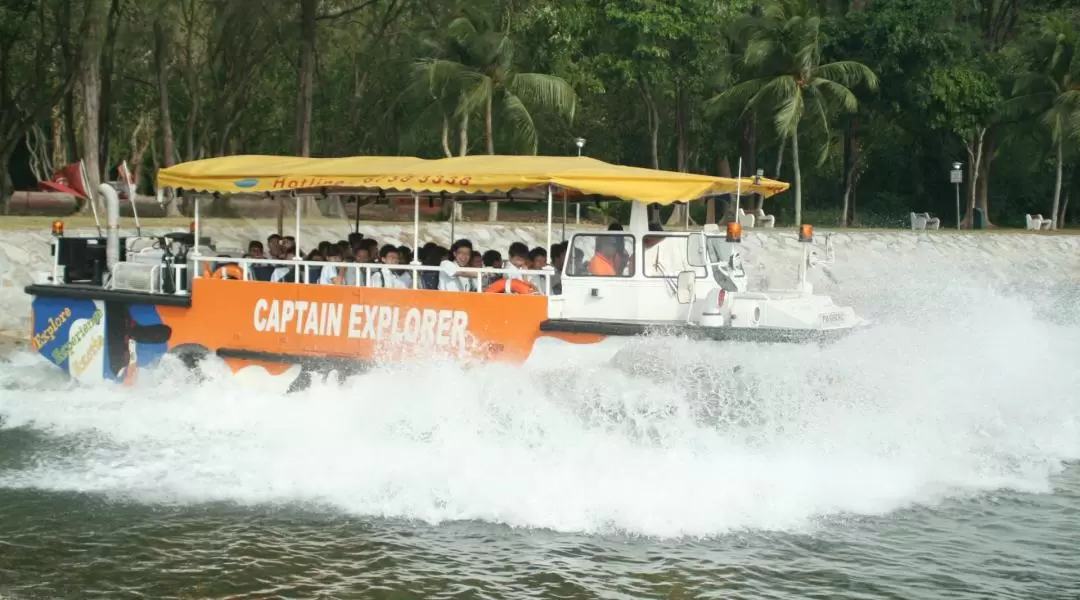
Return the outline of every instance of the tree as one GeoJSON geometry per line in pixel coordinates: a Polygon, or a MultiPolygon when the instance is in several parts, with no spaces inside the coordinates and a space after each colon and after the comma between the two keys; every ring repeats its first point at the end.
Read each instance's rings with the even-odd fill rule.
{"type": "MultiPolygon", "coordinates": [[[[860,84],[876,90],[877,79],[874,73],[863,64],[852,61],[837,61],[822,65],[821,18],[815,14],[808,0],[780,0],[765,8],[762,17],[749,21],[751,31],[744,58],[745,64],[760,73],[758,78],[742,82],[714,97],[710,102],[713,106],[722,106],[728,103],[744,106],[746,110],[759,109],[772,112],[775,130],[782,139],[790,141],[794,174],[795,218],[797,227],[802,224],[802,178],[799,151],[799,126],[805,116],[827,132],[830,117],[837,109],[852,113],[859,104],[850,88],[860,84]]],[[[823,161],[828,147],[826,143],[821,156],[823,161]]]]}
{"type": "Polygon", "coordinates": [[[1029,63],[1032,70],[1017,79],[1012,97],[1003,104],[1005,114],[1037,115],[1040,123],[1048,129],[1055,152],[1055,180],[1051,213],[1052,229],[1056,229],[1064,218],[1061,206],[1063,178],[1065,163],[1065,144],[1067,139],[1080,139],[1080,59],[1075,58],[1078,36],[1071,23],[1060,17],[1054,17],[1043,23],[1043,27],[1028,49],[1029,63]]]}
{"type": "MultiPolygon", "coordinates": [[[[538,146],[536,126],[529,106],[552,109],[572,121],[577,103],[577,97],[572,87],[561,77],[539,73],[517,72],[515,62],[515,45],[508,30],[499,30],[487,14],[467,9],[464,14],[453,19],[447,27],[443,56],[420,60],[416,67],[416,76],[429,82],[453,81],[460,90],[455,113],[458,118],[477,113],[483,115],[485,147],[487,154],[495,154],[495,135],[494,120],[497,102],[500,115],[510,123],[512,138],[534,155],[538,146]]],[[[497,203],[489,203],[489,221],[497,220],[497,203]]]]}

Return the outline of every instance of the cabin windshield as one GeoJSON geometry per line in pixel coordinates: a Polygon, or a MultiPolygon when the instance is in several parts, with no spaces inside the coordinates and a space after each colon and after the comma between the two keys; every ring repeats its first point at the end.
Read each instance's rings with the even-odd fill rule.
{"type": "Polygon", "coordinates": [[[737,291],[737,287],[731,277],[745,276],[741,256],[735,252],[735,244],[727,242],[726,236],[706,235],[705,245],[708,257],[708,262],[715,280],[723,288],[728,291],[737,291]]]}

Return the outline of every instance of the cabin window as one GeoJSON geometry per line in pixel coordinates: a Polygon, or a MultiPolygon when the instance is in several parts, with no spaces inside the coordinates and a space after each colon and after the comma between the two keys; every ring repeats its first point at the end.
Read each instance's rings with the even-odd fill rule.
{"type": "Polygon", "coordinates": [[[634,236],[621,234],[616,235],[580,234],[575,236],[566,258],[566,275],[574,277],[630,277],[634,275],[634,261],[631,260],[634,247],[634,236]]]}
{"type": "Polygon", "coordinates": [[[695,267],[691,265],[688,255],[689,245],[689,237],[685,235],[667,235],[651,234],[643,237],[642,272],[646,277],[665,278],[676,278],[681,271],[694,270],[698,277],[707,277],[707,273],[704,267],[695,267]]]}

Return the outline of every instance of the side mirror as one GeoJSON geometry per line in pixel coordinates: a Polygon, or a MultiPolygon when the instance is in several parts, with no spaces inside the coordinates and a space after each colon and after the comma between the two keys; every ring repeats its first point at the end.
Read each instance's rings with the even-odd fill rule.
{"type": "Polygon", "coordinates": [[[691,270],[686,270],[679,273],[677,277],[676,287],[677,293],[677,299],[680,304],[688,304],[694,301],[695,295],[696,272],[691,270]]]}
{"type": "Polygon", "coordinates": [[[688,239],[687,252],[687,262],[690,266],[697,267],[702,267],[707,266],[704,249],[704,235],[700,233],[695,234],[691,234],[688,239]]]}

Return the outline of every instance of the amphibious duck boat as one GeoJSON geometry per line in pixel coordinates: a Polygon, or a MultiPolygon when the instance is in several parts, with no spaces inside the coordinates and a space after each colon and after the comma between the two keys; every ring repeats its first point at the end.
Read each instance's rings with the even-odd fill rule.
{"type": "MultiPolygon", "coordinates": [[[[771,196],[787,189],[787,184],[760,178],[745,180],[617,166],[582,157],[480,156],[432,160],[373,157],[322,159],[234,156],[184,163],[158,172],[158,185],[195,199],[193,232],[122,239],[117,194],[109,185],[100,187],[109,213],[106,237],[66,237],[61,223],[54,224],[53,269],[25,290],[33,297],[31,344],[42,355],[77,379],[131,382],[138,371],[173,353],[192,366],[216,355],[237,375],[293,388],[317,372],[358,370],[374,364],[437,355],[466,360],[542,361],[575,359],[575,350],[587,350],[592,359],[614,356],[629,338],[654,332],[720,341],[793,342],[824,340],[846,333],[863,323],[852,310],[814,293],[805,275],[818,262],[809,225],[798,232],[804,248],[796,290],[751,292],[739,249],[742,232],[737,223],[695,231],[652,231],[648,223],[648,203],[671,204],[734,191],[771,196]],[[224,193],[265,193],[268,199],[283,194],[373,193],[411,197],[414,211],[413,248],[419,247],[419,195],[494,199],[530,190],[547,200],[547,247],[552,248],[552,214],[557,195],[577,202],[594,195],[632,202],[631,219],[626,231],[574,231],[562,265],[531,271],[459,268],[458,277],[530,277],[541,282],[539,294],[514,294],[515,287],[465,286],[479,291],[420,290],[419,273],[441,269],[416,263],[394,267],[412,274],[412,288],[388,288],[360,285],[385,265],[254,259],[222,255],[202,233],[198,199],[224,193]],[[318,285],[311,272],[325,267],[355,272],[354,284],[318,285]],[[284,281],[260,281],[257,268],[290,267],[295,275],[284,281]]],[[[826,239],[824,263],[833,260],[831,243],[826,239]]],[[[296,241],[302,246],[298,201],[296,241]]]]}

